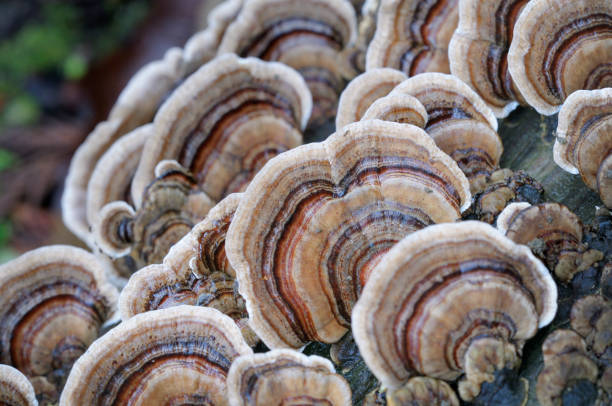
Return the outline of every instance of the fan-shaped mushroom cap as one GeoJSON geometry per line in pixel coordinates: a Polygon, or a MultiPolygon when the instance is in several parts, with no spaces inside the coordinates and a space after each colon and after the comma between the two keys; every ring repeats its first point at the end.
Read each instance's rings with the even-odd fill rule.
{"type": "Polygon", "coordinates": [[[215,309],[185,305],[137,315],[114,328],[92,344],[88,350],[74,365],[60,400],[60,405],[67,406],[77,404],[140,404],[145,405],[168,404],[198,404],[227,405],[226,378],[231,362],[238,357],[252,352],[233,321],[215,309]]]}
{"type": "Polygon", "coordinates": [[[536,392],[538,401],[544,406],[555,406],[561,404],[564,390],[574,383],[580,380],[587,380],[594,383],[597,379],[598,373],[597,365],[586,355],[586,347],[582,339],[574,331],[561,329],[555,331],[548,336],[542,347],[544,358],[544,366],[537,379],[536,392]]]}
{"type": "Polygon", "coordinates": [[[407,383],[397,390],[387,393],[387,402],[389,406],[421,406],[436,405],[459,406],[459,401],[454,391],[448,384],[443,381],[427,377],[414,377],[407,381],[407,383]]]}
{"type": "Polygon", "coordinates": [[[374,374],[389,388],[397,388],[416,372],[440,379],[453,380],[465,371],[467,380],[478,386],[484,378],[480,366],[493,354],[500,353],[499,359],[506,361],[512,358],[503,354],[521,351],[522,343],[536,333],[538,328],[549,324],[555,315],[557,294],[556,285],[544,265],[526,247],[515,244],[486,223],[467,221],[456,224],[443,224],[430,226],[408,236],[394,246],[372,272],[353,311],[353,334],[364,359],[374,374]]]}
{"type": "Polygon", "coordinates": [[[212,307],[233,318],[240,327],[247,342],[254,345],[259,340],[248,326],[248,316],[244,301],[238,293],[235,281],[235,272],[225,257],[225,235],[240,200],[242,194],[231,194],[211,209],[204,220],[194,226],[192,230],[173,246],[165,257],[162,264],[153,264],[143,268],[131,276],[128,283],[121,292],[119,307],[123,320],[143,312],[185,304],[212,307]]]}
{"type": "Polygon", "coordinates": [[[340,96],[336,118],[336,130],[338,131],[348,124],[361,120],[368,108],[378,99],[385,96],[393,90],[393,88],[406,79],[406,75],[403,73],[394,69],[386,68],[379,68],[363,73],[355,78],[349,83],[340,96]]]}
{"type": "Polygon", "coordinates": [[[127,256],[131,259],[124,262],[130,267],[120,271],[128,275],[144,266],[153,263],[160,263],[173,245],[191,230],[192,226],[204,218],[214,203],[198,186],[195,179],[180,165],[174,161],[161,161],[155,169],[157,178],[145,190],[141,205],[137,210],[125,202],[119,201],[111,202],[103,207],[93,230],[96,242],[103,252],[113,258],[127,256]]]}
{"type": "Polygon", "coordinates": [[[450,69],[453,75],[470,85],[483,99],[489,106],[497,117],[503,118],[516,108],[522,99],[511,77],[507,67],[507,55],[512,39],[514,25],[523,7],[529,0],[495,0],[491,1],[469,0],[459,1],[459,24],[449,44],[449,53],[450,69]]]}
{"type": "Polygon", "coordinates": [[[547,264],[550,270],[554,270],[557,276],[565,282],[569,281],[578,270],[577,260],[582,250],[581,243],[583,235],[581,221],[574,213],[565,206],[555,203],[548,203],[532,206],[527,203],[514,203],[507,206],[498,217],[497,228],[516,243],[529,246],[536,255],[547,264]]]}
{"type": "Polygon", "coordinates": [[[608,0],[532,0],[525,5],[515,25],[514,34],[508,55],[508,67],[515,83],[525,100],[541,114],[550,115],[557,112],[565,99],[576,90],[612,87],[612,3],[608,0]]]}
{"type": "Polygon", "coordinates": [[[10,366],[0,364],[0,405],[17,406],[39,406],[32,385],[24,375],[18,370],[10,366]]]}
{"type": "Polygon", "coordinates": [[[147,140],[132,186],[132,195],[138,207],[144,188],[154,179],[153,170],[159,161],[173,158],[193,174],[202,190],[214,200],[219,200],[227,194],[241,190],[268,159],[277,154],[301,144],[302,140],[300,129],[305,127],[310,113],[312,102],[307,86],[299,74],[292,69],[279,63],[265,62],[253,58],[241,59],[233,55],[222,55],[205,65],[193,74],[174,92],[155,117],[155,135],[147,140]]]}
{"type": "Polygon", "coordinates": [[[254,179],[247,189],[228,231],[226,245],[228,259],[236,271],[241,293],[247,302],[251,326],[268,347],[299,347],[311,340],[335,342],[345,333],[350,322],[350,311],[371,269],[394,243],[409,233],[433,223],[455,221],[470,204],[470,196],[467,180],[454,162],[437,148],[430,137],[417,127],[377,120],[369,120],[347,125],[324,142],[306,145],[285,153],[270,161],[254,179]]]}
{"type": "Polygon", "coordinates": [[[428,115],[428,121],[425,129],[435,141],[438,146],[455,160],[470,180],[473,191],[480,189],[489,175],[498,167],[500,158],[503,151],[503,145],[497,133],[497,121],[492,111],[476,93],[464,83],[452,75],[431,72],[421,74],[410,78],[398,85],[391,94],[407,94],[417,98],[424,106],[428,115]]]}
{"type": "Polygon", "coordinates": [[[333,406],[340,405],[351,406],[351,390],[345,379],[340,375],[335,373],[332,363],[328,360],[318,356],[307,356],[296,351],[284,349],[278,349],[261,354],[252,354],[239,357],[233,362],[227,379],[228,395],[231,406],[259,405],[264,406],[275,404],[323,404],[333,406]]]}
{"type": "Polygon", "coordinates": [[[572,307],[570,317],[572,329],[582,336],[596,355],[605,358],[610,358],[610,355],[604,356],[603,354],[612,350],[612,303],[599,295],[589,295],[576,301],[572,307]]]}
{"type": "Polygon", "coordinates": [[[152,124],[147,124],[136,129],[117,140],[102,156],[96,165],[87,187],[86,206],[87,221],[90,226],[97,223],[100,210],[107,204],[114,201],[124,201],[131,204],[133,200],[130,193],[131,181],[139,161],[145,141],[152,135],[154,130],[152,124]]]}
{"type": "Polygon", "coordinates": [[[381,0],[377,21],[375,34],[368,48],[366,56],[366,70],[382,67],[389,67],[404,71],[409,77],[424,72],[450,72],[447,51],[449,42],[458,22],[458,0],[439,0],[426,2],[413,0],[381,0]]]}
{"type": "Polygon", "coordinates": [[[341,52],[350,43],[355,42],[357,25],[354,8],[348,0],[251,0],[246,2],[236,21],[229,26],[219,48],[219,54],[230,52],[243,57],[252,56],[271,61],[278,61],[292,67],[301,73],[309,87],[313,97],[314,103],[311,122],[316,124],[335,115],[337,104],[337,98],[344,85],[342,77],[344,64],[341,63],[341,52]]]}
{"type": "Polygon", "coordinates": [[[51,388],[56,400],[72,364],[98,336],[99,329],[115,310],[117,290],[106,281],[104,269],[94,256],[79,248],[58,245],[36,249],[0,266],[0,363],[14,366],[31,379],[41,380],[51,388]]]}
{"type": "Polygon", "coordinates": [[[424,128],[428,120],[427,112],[421,102],[414,97],[407,94],[390,94],[375,101],[368,109],[365,113],[362,119],[364,120],[377,119],[406,124],[411,124],[419,127],[424,128]]]}
{"type": "MultiPolygon", "coordinates": [[[[607,206],[612,207],[612,176],[610,172],[612,164],[612,104],[612,88],[596,90],[582,90],[572,93],[565,101],[560,111],[557,130],[557,139],[554,146],[554,160],[563,169],[574,174],[580,173],[585,183],[594,190],[598,190],[602,199],[607,206]]],[[[612,48],[612,38],[610,44],[612,48]]]]}

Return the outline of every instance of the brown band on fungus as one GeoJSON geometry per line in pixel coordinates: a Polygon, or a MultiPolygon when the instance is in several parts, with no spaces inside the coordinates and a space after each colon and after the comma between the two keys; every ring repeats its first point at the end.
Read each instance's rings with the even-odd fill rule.
{"type": "Polygon", "coordinates": [[[527,245],[562,281],[567,282],[571,280],[575,273],[579,271],[578,267],[579,259],[586,248],[582,246],[583,231],[580,219],[565,206],[555,203],[545,203],[531,207],[528,203],[514,203],[507,206],[498,217],[497,228],[513,241],[519,244],[527,245]]]}
{"type": "Polygon", "coordinates": [[[429,0],[425,1],[405,0],[381,0],[376,26],[376,32],[368,48],[366,56],[366,70],[382,67],[388,67],[398,69],[410,76],[425,72],[450,72],[447,51],[449,42],[458,22],[458,0],[429,0]]]}
{"type": "Polygon", "coordinates": [[[171,248],[161,264],[150,265],[135,273],[121,292],[119,307],[122,319],[126,320],[137,314],[153,310],[177,306],[183,304],[212,307],[231,317],[240,327],[245,338],[249,345],[255,345],[259,340],[248,326],[248,316],[245,303],[239,294],[235,280],[235,272],[227,260],[225,253],[225,235],[242,194],[231,194],[212,208],[205,218],[171,248]]]}
{"type": "Polygon", "coordinates": [[[424,128],[428,120],[428,114],[421,102],[414,97],[407,94],[391,94],[377,100],[367,109],[362,118],[364,120],[377,119],[405,124],[411,124],[421,128],[424,128]]]}
{"type": "Polygon", "coordinates": [[[514,25],[527,0],[502,0],[488,1],[468,0],[459,2],[459,23],[449,45],[449,56],[451,73],[471,86],[491,108],[497,117],[504,118],[520,104],[524,102],[513,81],[508,70],[507,56],[513,34],[514,25]]]}
{"type": "Polygon", "coordinates": [[[123,261],[127,268],[118,271],[126,276],[149,264],[160,263],[173,245],[191,230],[193,226],[204,218],[214,203],[198,186],[195,179],[175,161],[161,161],[156,168],[157,178],[145,189],[140,206],[136,209],[124,202],[112,202],[103,207],[93,231],[97,244],[104,253],[112,258],[127,257],[129,261],[123,261]]]}
{"type": "Polygon", "coordinates": [[[572,307],[570,316],[571,328],[583,337],[591,350],[599,357],[603,358],[610,359],[610,350],[612,350],[612,302],[599,295],[590,295],[577,300],[572,307]]]}
{"type": "Polygon", "coordinates": [[[502,354],[519,354],[524,342],[552,320],[556,311],[557,288],[547,269],[527,248],[516,244],[485,223],[467,221],[462,223],[433,225],[410,235],[395,245],[373,271],[353,311],[353,334],[364,359],[377,378],[389,388],[396,389],[417,373],[444,380],[453,380],[465,373],[464,380],[478,390],[469,392],[472,396],[478,393],[480,383],[487,379],[488,369],[481,369],[487,358],[499,353],[499,364],[502,368],[513,358],[502,354]]]}
{"type": "Polygon", "coordinates": [[[72,364],[98,336],[101,326],[114,314],[118,292],[106,279],[104,268],[93,255],[79,248],[58,245],[36,249],[0,266],[0,363],[12,365],[31,379],[40,381],[50,388],[50,402],[56,401],[72,364]]]}
{"type": "Polygon", "coordinates": [[[580,380],[585,380],[595,383],[598,375],[597,365],[587,356],[586,345],[580,336],[573,331],[564,329],[559,329],[550,334],[543,343],[542,350],[544,357],[544,366],[537,378],[536,392],[537,400],[544,406],[554,406],[562,403],[564,391],[580,380]]]}
{"type": "Polygon", "coordinates": [[[32,385],[24,375],[18,370],[8,365],[0,364],[0,404],[10,406],[38,406],[38,402],[32,385]]]}
{"type": "Polygon", "coordinates": [[[265,406],[273,404],[298,404],[340,406],[348,406],[352,404],[350,387],[344,378],[335,372],[333,365],[329,360],[315,355],[307,356],[296,351],[284,349],[276,349],[263,354],[253,354],[240,357],[233,362],[227,380],[229,403],[234,406],[265,406]]]}
{"type": "Polygon", "coordinates": [[[145,186],[153,180],[153,169],[160,160],[173,159],[193,174],[200,188],[214,200],[218,201],[226,195],[243,189],[251,178],[267,160],[279,153],[302,143],[301,131],[308,120],[312,104],[309,91],[300,75],[295,71],[281,64],[265,62],[253,58],[241,59],[233,55],[223,55],[206,64],[188,78],[171,96],[155,118],[155,135],[146,142],[142,157],[132,184],[132,194],[138,207],[145,186]]]}
{"type": "Polygon", "coordinates": [[[191,403],[227,405],[226,377],[233,360],[240,356],[252,353],[232,319],[214,309],[184,305],[176,307],[139,314],[115,327],[91,345],[88,350],[75,364],[60,400],[62,406],[77,404],[187,404],[191,403]]]}
{"type": "Polygon", "coordinates": [[[388,68],[381,68],[368,71],[358,76],[349,83],[340,96],[336,118],[336,130],[339,131],[347,124],[361,120],[368,109],[375,101],[385,96],[393,90],[393,88],[406,79],[406,75],[399,71],[388,68]]]}
{"type": "Polygon", "coordinates": [[[397,86],[389,95],[407,94],[417,98],[423,105],[427,113],[428,119],[425,129],[434,140],[437,146],[452,157],[459,165],[470,181],[471,187],[473,192],[481,189],[492,172],[499,167],[499,163],[503,149],[501,140],[496,132],[497,128],[497,121],[492,111],[478,95],[468,86],[454,76],[431,72],[417,75],[408,79],[397,86]]]}
{"type": "Polygon", "coordinates": [[[317,125],[336,114],[337,98],[344,85],[343,81],[344,71],[341,61],[341,53],[347,45],[355,41],[357,26],[355,12],[349,1],[345,0],[253,0],[246,3],[235,21],[228,28],[219,49],[220,54],[231,52],[243,57],[253,56],[264,60],[281,62],[295,69],[301,73],[309,87],[314,100],[311,124],[317,125]]]}
{"type": "Polygon", "coordinates": [[[246,300],[253,329],[270,348],[283,347],[297,348],[312,340],[334,342],[340,339],[349,325],[351,309],[371,270],[389,248],[407,234],[433,223],[455,221],[470,204],[470,195],[466,179],[454,162],[436,146],[428,135],[415,126],[369,119],[348,125],[322,143],[309,144],[280,155],[269,162],[248,187],[228,231],[226,245],[228,259],[236,271],[241,293],[246,300]],[[318,270],[314,279],[311,270],[318,270]]]}
{"type": "Polygon", "coordinates": [[[563,169],[574,174],[580,173],[583,180],[590,189],[598,190],[603,202],[608,207],[612,206],[612,195],[610,189],[612,178],[610,171],[610,164],[612,153],[612,87],[598,90],[579,90],[570,95],[565,101],[559,113],[557,132],[557,137],[554,147],[554,160],[563,169]]]}
{"type": "Polygon", "coordinates": [[[556,113],[566,98],[576,90],[608,87],[612,86],[611,64],[612,56],[612,4],[607,0],[579,1],[534,0],[527,3],[523,9],[515,25],[514,36],[508,54],[508,67],[516,85],[527,102],[542,114],[550,115],[556,113]]]}
{"type": "Polygon", "coordinates": [[[438,405],[459,406],[459,401],[453,389],[445,382],[437,379],[426,377],[415,377],[408,380],[401,388],[387,393],[387,404],[390,406],[402,406],[406,405],[417,406],[438,405]]]}

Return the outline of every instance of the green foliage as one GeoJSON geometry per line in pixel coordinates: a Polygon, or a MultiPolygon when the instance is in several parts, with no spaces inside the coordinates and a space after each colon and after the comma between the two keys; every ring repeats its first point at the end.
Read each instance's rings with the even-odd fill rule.
{"type": "MultiPolygon", "coordinates": [[[[0,171],[2,171],[10,168],[16,163],[17,159],[17,157],[12,152],[5,149],[0,148],[0,171]]],[[[1,232],[1,228],[0,231],[0,242],[1,240],[1,236],[2,236],[1,232]]]]}

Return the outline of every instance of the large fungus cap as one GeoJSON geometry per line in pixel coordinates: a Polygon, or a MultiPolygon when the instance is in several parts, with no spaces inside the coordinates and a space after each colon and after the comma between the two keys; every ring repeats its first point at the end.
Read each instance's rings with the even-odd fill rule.
{"type": "Polygon", "coordinates": [[[126,320],[139,313],[186,304],[212,307],[229,316],[237,322],[249,344],[254,344],[259,340],[248,326],[248,316],[244,301],[238,292],[235,280],[235,272],[227,260],[225,253],[225,236],[242,194],[231,194],[211,209],[204,220],[194,226],[192,230],[173,246],[163,260],[162,264],[153,264],[143,268],[131,276],[128,283],[121,292],[119,307],[122,319],[126,320]]]}
{"type": "Polygon", "coordinates": [[[318,356],[308,356],[292,350],[282,349],[276,349],[263,354],[252,354],[239,357],[233,362],[227,379],[228,395],[231,406],[246,406],[289,405],[314,405],[351,406],[351,390],[345,379],[340,375],[335,373],[334,367],[330,361],[318,356]]]}
{"type": "Polygon", "coordinates": [[[93,255],[79,248],[59,245],[36,249],[0,266],[0,363],[11,365],[17,368],[34,382],[38,381],[41,387],[50,388],[46,394],[51,402],[56,401],[72,364],[98,336],[101,325],[114,314],[117,297],[117,290],[107,282],[103,267],[93,255]]]}
{"type": "Polygon", "coordinates": [[[612,87],[612,3],[608,0],[532,0],[525,5],[514,27],[514,34],[508,55],[508,66],[513,79],[525,100],[541,114],[550,115],[557,112],[565,99],[576,90],[612,87]]]}
{"type": "Polygon", "coordinates": [[[544,357],[544,367],[537,377],[536,394],[538,401],[544,406],[555,406],[563,404],[563,398],[564,392],[579,381],[588,381],[592,384],[596,382],[598,374],[597,365],[587,356],[585,343],[580,336],[571,330],[559,329],[550,334],[543,343],[542,350],[544,357]]]}
{"type": "Polygon", "coordinates": [[[87,187],[86,206],[87,221],[90,226],[96,224],[101,210],[105,205],[114,201],[124,201],[132,205],[133,201],[131,194],[131,182],[139,161],[144,144],[154,131],[153,124],[147,124],[136,129],[117,140],[106,152],[97,163],[87,187]]]}
{"type": "Polygon", "coordinates": [[[15,406],[38,406],[38,402],[35,395],[34,389],[26,377],[18,370],[10,366],[0,364],[0,405],[15,406]]]}
{"type": "Polygon", "coordinates": [[[247,189],[228,231],[226,245],[228,259],[236,271],[241,293],[247,302],[251,326],[269,347],[299,347],[311,340],[334,342],[340,339],[349,326],[351,309],[372,268],[392,245],[409,233],[434,223],[455,221],[470,204],[470,195],[467,180],[452,159],[437,148],[431,138],[419,127],[375,120],[350,124],[321,143],[308,144],[282,154],[270,161],[254,179],[247,189]]]}
{"type": "Polygon", "coordinates": [[[402,71],[411,76],[424,72],[437,72],[450,73],[447,48],[458,21],[458,0],[417,1],[413,0],[381,0],[377,21],[375,34],[367,50],[366,59],[366,70],[382,67],[391,67],[402,71]]]}
{"type": "Polygon", "coordinates": [[[454,391],[446,382],[428,377],[415,377],[410,379],[407,383],[398,389],[387,393],[387,404],[390,406],[425,406],[434,405],[459,406],[459,401],[454,391]]]}
{"type": "Polygon", "coordinates": [[[478,393],[476,389],[487,377],[489,363],[487,359],[499,359],[501,369],[509,362],[514,363],[524,341],[535,335],[537,329],[551,323],[556,311],[557,288],[547,269],[526,247],[515,244],[486,223],[467,221],[462,223],[433,225],[408,236],[394,246],[372,272],[353,311],[353,334],[366,363],[381,382],[389,388],[398,388],[417,372],[437,379],[454,380],[465,372],[472,396],[478,393]]]}
{"type": "Polygon", "coordinates": [[[608,207],[612,207],[612,145],[612,87],[598,90],[582,90],[572,93],[567,99],[560,110],[557,131],[557,139],[554,146],[554,160],[563,169],[574,174],[580,173],[585,183],[594,190],[598,190],[603,201],[608,207]]]}
{"type": "Polygon", "coordinates": [[[473,0],[459,1],[459,23],[449,45],[449,53],[450,69],[453,74],[471,86],[491,108],[497,117],[506,117],[519,103],[522,99],[511,77],[507,67],[507,54],[512,40],[514,24],[527,0],[495,0],[491,1],[473,0]]]}
{"type": "Polygon", "coordinates": [[[94,342],[88,350],[74,365],[60,400],[60,405],[131,404],[151,405],[186,404],[227,405],[226,378],[232,361],[242,355],[252,354],[250,348],[243,339],[239,329],[231,319],[214,309],[186,305],[139,314],[122,323],[94,342]]]}
{"type": "Polygon", "coordinates": [[[480,97],[466,84],[454,76],[440,73],[430,72],[417,75],[408,79],[397,86],[390,94],[408,94],[418,99],[426,109],[428,116],[428,120],[425,129],[435,141],[437,146],[454,159],[470,180],[473,191],[478,190],[484,183],[487,177],[498,167],[503,149],[503,145],[497,133],[497,121],[492,111],[480,97]]]}
{"type": "Polygon", "coordinates": [[[346,125],[361,120],[363,116],[370,106],[378,99],[385,96],[393,90],[396,86],[407,78],[405,74],[394,69],[385,68],[371,70],[360,75],[355,78],[349,83],[340,96],[336,118],[336,130],[339,130],[346,125]]]}
{"type": "Polygon", "coordinates": [[[536,255],[547,264],[550,270],[554,270],[557,276],[567,283],[578,269],[577,260],[582,250],[581,242],[583,237],[582,224],[578,216],[565,206],[557,203],[548,203],[532,206],[527,203],[514,203],[507,206],[500,214],[497,220],[497,228],[509,238],[517,243],[529,246],[536,255]]]}
{"type": "Polygon", "coordinates": [[[127,276],[143,266],[154,263],[160,263],[173,245],[191,230],[193,226],[204,218],[214,203],[198,186],[195,179],[180,165],[174,161],[161,161],[156,168],[156,178],[145,190],[140,206],[136,209],[124,201],[111,202],[103,207],[93,230],[96,242],[105,254],[113,258],[126,257],[123,262],[126,268],[118,270],[127,276]]]}
{"type": "Polygon", "coordinates": [[[344,86],[341,52],[350,43],[355,42],[357,26],[354,8],[348,0],[252,0],[246,2],[235,22],[228,27],[219,49],[219,54],[230,52],[243,57],[253,56],[264,60],[281,62],[299,71],[308,84],[314,100],[313,113],[311,119],[314,124],[318,124],[322,121],[335,115],[338,95],[344,86]]]}
{"type": "Polygon", "coordinates": [[[253,58],[241,59],[233,55],[223,55],[204,65],[176,89],[155,117],[155,134],[147,140],[140,163],[132,184],[132,195],[138,207],[145,187],[154,179],[154,169],[158,162],[169,159],[174,160],[192,173],[201,189],[216,202],[229,193],[241,191],[267,160],[279,153],[301,144],[302,140],[301,132],[308,120],[312,104],[311,96],[303,79],[296,71],[282,64],[262,61],[253,58]]]}

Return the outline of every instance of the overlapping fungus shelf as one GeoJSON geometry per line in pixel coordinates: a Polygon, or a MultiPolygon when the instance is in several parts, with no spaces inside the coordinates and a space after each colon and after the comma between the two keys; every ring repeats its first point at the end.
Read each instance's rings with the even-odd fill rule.
{"type": "Polygon", "coordinates": [[[154,169],[158,162],[170,159],[175,160],[192,173],[201,189],[213,200],[218,201],[229,193],[241,191],[267,160],[279,153],[302,144],[302,131],[308,121],[312,103],[311,96],[303,79],[296,71],[282,64],[261,61],[254,58],[242,59],[232,55],[223,55],[206,64],[193,74],[176,89],[154,119],[155,133],[145,144],[143,154],[132,184],[132,195],[137,206],[145,188],[154,178],[154,169]]]}
{"type": "Polygon", "coordinates": [[[396,68],[410,76],[425,72],[435,72],[450,73],[448,58],[448,45],[458,21],[458,0],[417,1],[413,0],[381,0],[377,19],[375,35],[369,45],[366,56],[366,70],[382,67],[396,68]]]}
{"type": "Polygon", "coordinates": [[[551,322],[556,312],[557,288],[547,269],[526,247],[515,244],[486,223],[467,221],[454,224],[433,225],[410,235],[395,245],[374,268],[353,311],[353,333],[361,354],[370,369],[387,388],[397,389],[415,374],[451,381],[463,376],[458,387],[462,400],[472,400],[479,394],[482,382],[493,381],[495,371],[517,367],[524,342],[534,336],[538,329],[551,322]]]}
{"type": "Polygon", "coordinates": [[[225,253],[225,236],[242,194],[231,194],[210,210],[205,219],[194,226],[192,230],[173,246],[163,260],[162,264],[153,264],[141,269],[131,277],[121,293],[119,304],[122,319],[126,320],[140,313],[185,304],[212,307],[231,317],[240,328],[246,341],[252,346],[260,340],[248,326],[248,316],[244,301],[239,294],[235,280],[235,272],[227,260],[225,253]]]}
{"type": "Polygon", "coordinates": [[[341,93],[338,106],[338,110],[335,121],[337,131],[341,130],[347,124],[359,121],[371,105],[378,99],[388,94],[396,86],[407,78],[405,74],[394,69],[386,68],[380,68],[371,70],[360,75],[353,79],[341,93]]]}
{"type": "Polygon", "coordinates": [[[425,129],[434,140],[439,148],[451,156],[458,164],[470,181],[471,187],[473,192],[480,190],[493,171],[498,168],[503,148],[502,142],[497,133],[497,120],[490,109],[479,96],[462,81],[451,75],[430,72],[417,75],[406,80],[394,88],[390,95],[401,94],[408,94],[418,99],[424,106],[428,116],[428,120],[425,129]]]}
{"type": "Polygon", "coordinates": [[[239,330],[231,319],[214,309],[184,305],[176,307],[144,313],[125,321],[94,342],[88,350],[75,364],[68,379],[60,400],[60,406],[110,404],[198,404],[227,405],[226,378],[232,361],[242,355],[251,354],[251,349],[244,341],[239,330]]]}
{"type": "Polygon", "coordinates": [[[34,390],[31,383],[28,380],[20,371],[10,366],[0,364],[0,404],[11,406],[38,406],[34,390]]]}
{"type": "Polygon", "coordinates": [[[41,399],[52,403],[56,402],[73,363],[97,337],[101,326],[114,314],[117,297],[117,290],[106,281],[103,267],[93,255],[79,248],[59,245],[36,249],[0,266],[0,363],[15,367],[30,379],[41,399]]]}
{"type": "Polygon", "coordinates": [[[314,405],[351,406],[351,390],[345,379],[336,372],[330,360],[317,356],[307,356],[296,351],[285,349],[276,349],[263,354],[252,354],[239,357],[232,364],[227,380],[229,401],[232,406],[265,406],[273,404],[303,404],[314,405]]]}
{"type": "MultiPolygon", "coordinates": [[[[564,103],[559,113],[557,131],[557,137],[554,147],[554,160],[563,169],[574,174],[580,173],[587,186],[598,191],[603,202],[607,207],[612,207],[612,87],[598,90],[580,90],[571,94],[564,103]]],[[[612,39],[609,45],[612,49],[612,39]]]]}
{"type": "Polygon", "coordinates": [[[431,138],[418,127],[370,119],[348,125],[322,143],[308,144],[282,154],[270,161],[254,179],[245,192],[227,234],[226,253],[237,274],[241,294],[246,300],[252,328],[268,347],[299,347],[311,340],[334,342],[340,339],[350,324],[351,310],[371,270],[386,251],[405,235],[434,223],[455,221],[470,204],[468,181],[453,160],[437,148],[431,138]]]}
{"type": "Polygon", "coordinates": [[[234,23],[229,26],[219,48],[220,53],[234,53],[242,57],[253,56],[264,60],[281,62],[298,70],[307,82],[313,97],[314,105],[311,120],[312,125],[318,125],[335,116],[339,94],[344,86],[343,79],[344,72],[341,53],[347,45],[355,41],[357,26],[354,8],[348,0],[251,0],[246,3],[234,23]]]}
{"type": "Polygon", "coordinates": [[[469,0],[459,1],[459,21],[458,26],[451,39],[449,46],[449,59],[451,72],[473,88],[491,108],[497,117],[504,118],[523,101],[519,91],[516,87],[508,70],[507,56],[513,36],[513,29],[518,16],[528,0],[497,0],[491,1],[469,0]]]}
{"type": "Polygon", "coordinates": [[[161,161],[156,168],[156,178],[145,190],[140,205],[135,208],[124,201],[115,201],[103,206],[93,230],[95,241],[102,251],[111,258],[122,259],[114,264],[123,276],[128,276],[137,270],[149,264],[160,263],[171,247],[192,229],[194,225],[204,218],[214,203],[199,187],[194,177],[175,161],[161,161]]]}
{"type": "Polygon", "coordinates": [[[596,89],[612,86],[612,3],[608,0],[532,0],[525,5],[514,27],[514,34],[508,54],[508,67],[513,80],[527,103],[533,107],[541,114],[548,115],[555,114],[569,95],[580,89],[596,89]]]}
{"type": "Polygon", "coordinates": [[[453,389],[445,382],[437,379],[426,377],[415,377],[408,380],[403,386],[396,390],[387,392],[387,404],[390,406],[395,406],[414,405],[418,406],[433,405],[459,406],[459,401],[453,389]]]}

